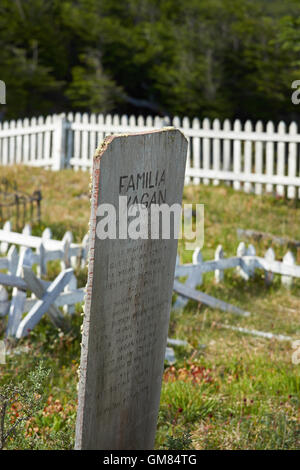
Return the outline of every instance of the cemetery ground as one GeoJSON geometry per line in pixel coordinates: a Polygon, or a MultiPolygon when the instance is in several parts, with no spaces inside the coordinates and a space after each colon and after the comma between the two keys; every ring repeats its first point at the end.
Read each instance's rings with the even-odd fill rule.
{"type": "MultiPolygon", "coordinates": [[[[257,271],[254,277],[247,282],[238,276],[234,270],[227,270],[223,283],[215,284],[213,273],[203,275],[202,291],[251,312],[248,318],[237,317],[190,301],[182,312],[172,310],[169,337],[187,340],[188,346],[175,347],[176,363],[165,367],[156,440],[156,449],[300,449],[300,366],[292,363],[293,350],[290,342],[259,338],[222,328],[220,324],[228,324],[290,336],[296,340],[300,335],[299,317],[300,313],[300,279],[295,279],[290,289],[281,285],[279,277],[275,275],[274,282],[268,287],[261,271],[257,271]]],[[[7,449],[70,449],[74,447],[78,370],[80,355],[82,307],[77,304],[76,313],[71,317],[72,331],[68,334],[58,333],[45,316],[31,334],[13,346],[6,358],[6,364],[0,365],[1,385],[16,383],[12,403],[6,414],[7,424],[13,425],[23,416],[27,407],[33,407],[33,415],[16,427],[6,443],[7,449]],[[30,377],[32,370],[36,373],[33,387],[30,377]],[[35,368],[42,363],[45,373],[35,368]]],[[[253,229],[300,241],[300,202],[238,192],[225,185],[195,186],[185,186],[184,202],[205,203],[205,240],[202,252],[204,260],[213,259],[216,246],[221,243],[226,256],[234,256],[238,245],[236,228],[253,229]]],[[[80,241],[86,233],[90,211],[89,192],[90,173],[67,170],[55,172],[34,168],[14,166],[1,169],[3,176],[16,180],[20,189],[30,191],[41,188],[43,193],[42,222],[33,228],[33,235],[40,235],[45,227],[50,227],[54,238],[61,239],[66,230],[72,230],[76,242],[80,241]]],[[[262,256],[271,244],[270,239],[253,242],[258,255],[262,256]]],[[[59,262],[50,262],[49,279],[53,280],[60,270],[59,262]]],[[[183,244],[179,243],[181,262],[191,262],[192,252],[183,251],[183,244]]],[[[87,269],[76,271],[79,287],[85,286],[87,269]]],[[[278,260],[287,252],[287,246],[273,245],[278,260]]],[[[4,319],[0,319],[0,340],[4,332],[4,319]]],[[[300,250],[293,252],[300,265],[300,250]]]]}

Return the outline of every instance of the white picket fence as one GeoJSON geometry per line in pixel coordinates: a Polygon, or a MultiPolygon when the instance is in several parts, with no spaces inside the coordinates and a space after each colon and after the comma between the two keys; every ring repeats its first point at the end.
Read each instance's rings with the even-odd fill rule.
{"type": "MultiPolygon", "coordinates": [[[[67,326],[66,321],[58,307],[63,307],[65,312],[72,314],[75,310],[75,304],[83,302],[85,293],[85,288],[77,288],[77,281],[71,266],[85,266],[88,258],[88,234],[84,237],[81,243],[73,243],[72,232],[67,232],[61,240],[53,240],[49,227],[45,229],[41,237],[33,236],[29,224],[25,225],[22,233],[12,232],[10,222],[6,222],[0,232],[0,316],[8,315],[7,336],[12,336],[18,338],[25,336],[35,327],[45,313],[49,314],[51,320],[57,327],[65,330],[67,326]],[[46,275],[48,262],[59,259],[62,270],[55,280],[51,282],[42,280],[41,276],[46,275]],[[7,291],[7,287],[13,288],[11,297],[7,291]],[[37,265],[37,275],[34,274],[33,265],[37,265]],[[27,298],[27,290],[33,293],[27,298]]],[[[247,282],[254,274],[256,268],[264,270],[266,282],[271,283],[275,274],[280,274],[282,283],[287,287],[291,286],[293,277],[300,278],[300,266],[296,265],[294,255],[289,250],[281,261],[276,261],[273,249],[269,248],[264,257],[257,256],[254,246],[241,242],[238,246],[236,256],[228,258],[224,258],[224,254],[221,244],[217,247],[214,261],[204,261],[200,249],[194,250],[192,263],[181,265],[177,256],[173,289],[178,295],[173,309],[183,308],[190,298],[196,301],[232,314],[247,317],[251,313],[195,289],[202,284],[204,273],[214,272],[216,282],[221,282],[224,277],[224,270],[233,268],[247,282]],[[179,282],[181,277],[186,277],[185,283],[179,282]]],[[[169,347],[166,351],[166,359],[170,362],[174,361],[174,351],[169,347]]],[[[265,337],[275,337],[274,334],[240,329],[249,334],[268,335],[265,337]]],[[[169,340],[170,345],[177,344],[179,340],[169,340]]],[[[286,340],[286,336],[277,337],[286,340]]]]}
{"type": "Polygon", "coordinates": [[[85,288],[77,288],[77,281],[72,268],[78,265],[85,266],[88,254],[88,234],[84,237],[81,243],[73,243],[72,233],[67,231],[62,240],[53,240],[49,227],[45,229],[41,237],[31,236],[31,229],[29,225],[24,226],[23,233],[12,232],[10,222],[6,222],[0,233],[0,293],[0,316],[8,315],[7,336],[24,337],[36,324],[40,320],[44,313],[48,312],[53,323],[60,328],[65,326],[66,321],[57,307],[63,307],[64,311],[70,314],[74,313],[76,303],[84,301],[85,288]],[[61,272],[53,282],[43,281],[40,276],[47,274],[48,261],[60,260],[61,272]],[[11,299],[5,287],[13,287],[11,299]],[[32,269],[33,265],[37,265],[37,276],[32,269]],[[31,297],[27,297],[26,290],[32,291],[31,297]],[[22,319],[24,312],[28,312],[26,316],[22,319]]]}
{"type": "MultiPolygon", "coordinates": [[[[62,314],[58,307],[62,307],[65,313],[71,314],[75,313],[75,305],[84,301],[86,289],[77,287],[77,280],[71,267],[75,267],[79,265],[83,268],[87,264],[88,254],[88,234],[85,235],[81,243],[73,243],[73,237],[70,231],[66,232],[62,240],[53,240],[50,228],[46,228],[41,237],[31,236],[31,225],[25,224],[22,233],[12,231],[11,224],[8,220],[0,231],[0,317],[8,316],[6,332],[6,337],[13,337],[19,339],[28,335],[47,312],[54,326],[65,331],[71,330],[68,321],[62,314]],[[47,275],[47,262],[60,259],[61,271],[54,281],[50,282],[41,279],[41,275],[47,275]],[[11,297],[7,291],[7,287],[13,288],[11,297]],[[37,275],[34,274],[33,265],[37,265],[37,275]],[[26,296],[29,289],[31,296],[26,296]]],[[[176,362],[174,349],[170,346],[187,346],[187,342],[177,339],[168,338],[165,353],[165,359],[170,365],[176,362]]]]}
{"type": "MultiPolygon", "coordinates": [[[[291,286],[294,278],[300,278],[300,266],[296,265],[296,261],[292,252],[288,251],[280,262],[275,259],[275,251],[270,247],[266,252],[264,257],[260,257],[256,255],[255,247],[251,244],[247,246],[244,242],[240,242],[237,248],[236,256],[225,259],[223,249],[220,244],[215,251],[215,259],[210,261],[204,261],[201,252],[197,247],[193,254],[193,262],[188,264],[180,264],[178,256],[175,271],[175,278],[187,277],[183,287],[190,289],[194,289],[202,284],[203,280],[203,274],[210,272],[214,272],[215,282],[220,283],[224,278],[224,272],[225,270],[234,268],[239,276],[240,276],[246,281],[253,277],[256,269],[260,269],[264,271],[266,283],[270,284],[273,280],[275,274],[281,275],[281,283],[287,287],[291,286]]],[[[174,308],[181,308],[185,305],[187,301],[180,298],[175,303],[174,308]]]]}
{"type": "MultiPolygon", "coordinates": [[[[214,271],[215,283],[223,282],[224,276],[224,271],[228,269],[235,269],[238,275],[246,281],[253,277],[256,269],[264,270],[265,280],[267,285],[271,284],[274,278],[274,274],[281,275],[281,284],[288,288],[292,286],[293,278],[300,278],[300,266],[296,264],[294,255],[289,250],[284,256],[282,261],[276,261],[274,249],[270,248],[267,250],[264,257],[260,257],[256,255],[256,251],[254,246],[249,243],[248,248],[245,243],[241,242],[238,246],[236,256],[225,259],[222,245],[218,246],[215,252],[215,259],[210,261],[204,261],[200,250],[196,249],[193,254],[192,264],[180,264],[179,255],[177,258],[173,290],[178,296],[173,307],[175,309],[182,309],[190,299],[216,309],[219,309],[225,312],[243,317],[249,317],[251,313],[199,291],[196,287],[201,285],[203,281],[203,274],[214,271]],[[177,280],[184,277],[187,279],[182,283],[177,280]]],[[[285,335],[262,331],[232,325],[216,323],[216,326],[246,334],[271,339],[276,339],[282,341],[293,341],[292,337],[285,335]]]]}
{"type": "Polygon", "coordinates": [[[217,185],[221,182],[232,184],[235,189],[260,194],[267,192],[290,198],[300,198],[300,137],[296,123],[291,123],[288,127],[283,121],[276,127],[271,121],[264,127],[260,120],[255,125],[248,120],[243,126],[238,119],[233,123],[226,119],[222,124],[217,118],[212,122],[207,118],[201,122],[197,119],[180,118],[142,117],[113,115],[69,113],[65,114],[6,122],[0,123],[0,164],[4,165],[20,163],[57,170],[68,167],[86,170],[91,168],[94,150],[106,135],[113,133],[131,132],[155,129],[172,125],[182,130],[189,141],[189,145],[186,172],[186,184],[212,184],[217,185]]]}

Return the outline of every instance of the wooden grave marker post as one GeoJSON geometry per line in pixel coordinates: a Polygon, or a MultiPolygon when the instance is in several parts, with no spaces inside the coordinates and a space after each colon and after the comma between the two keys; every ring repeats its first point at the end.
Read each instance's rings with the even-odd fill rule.
{"type": "MultiPolygon", "coordinates": [[[[133,239],[124,236],[124,228],[120,229],[122,215],[126,209],[119,209],[119,196],[127,196],[128,211],[135,203],[146,204],[148,217],[153,204],[181,205],[186,162],[187,142],[183,134],[174,128],[168,128],[157,131],[135,134],[108,136],[96,152],[93,165],[89,250],[89,263],[87,289],[84,314],[75,449],[127,450],[152,449],[154,445],[160,398],[163,369],[169,322],[177,248],[176,236],[169,239],[133,239]],[[97,210],[102,204],[112,204],[116,209],[117,239],[99,237],[99,221],[104,219],[97,210]]],[[[128,225],[133,218],[128,216],[128,225]]]]}

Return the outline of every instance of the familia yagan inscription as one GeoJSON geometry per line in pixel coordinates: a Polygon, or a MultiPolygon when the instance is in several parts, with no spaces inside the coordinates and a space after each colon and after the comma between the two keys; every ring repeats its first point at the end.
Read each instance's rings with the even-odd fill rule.
{"type": "Polygon", "coordinates": [[[153,449],[159,405],[165,351],[168,329],[177,246],[177,239],[149,239],[111,238],[99,239],[96,235],[97,209],[100,204],[113,204],[118,207],[119,195],[127,196],[128,206],[143,204],[150,210],[151,204],[181,204],[187,147],[186,139],[177,129],[168,129],[147,133],[109,137],[96,153],[94,160],[90,236],[88,280],[83,330],[78,410],[76,430],[76,449],[104,449],[108,450],[153,449]]]}
{"type": "Polygon", "coordinates": [[[132,174],[128,176],[124,175],[120,177],[119,191],[120,195],[127,196],[128,206],[132,204],[142,204],[148,207],[152,204],[159,204],[166,203],[166,172],[164,168],[162,171],[157,170],[155,173],[151,171],[147,172],[132,174]],[[141,194],[137,193],[142,189],[143,190],[141,194]]]}

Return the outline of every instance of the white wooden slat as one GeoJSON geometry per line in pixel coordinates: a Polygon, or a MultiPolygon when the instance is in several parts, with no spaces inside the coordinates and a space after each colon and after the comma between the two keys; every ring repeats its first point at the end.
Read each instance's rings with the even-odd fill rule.
{"type": "MultiPolygon", "coordinates": [[[[284,176],[285,174],[285,148],[286,144],[283,142],[278,142],[277,147],[277,175],[280,176],[284,176]]],[[[285,122],[281,121],[278,126],[278,134],[284,135],[286,133],[286,129],[285,122]]],[[[277,195],[282,196],[284,196],[285,192],[284,187],[283,185],[277,185],[276,187],[276,191],[277,195]]]]}
{"type": "MultiPolygon", "coordinates": [[[[191,288],[196,288],[197,286],[202,284],[202,274],[198,271],[194,270],[190,270],[188,276],[188,277],[184,285],[191,288]]],[[[197,266],[202,263],[203,260],[201,252],[199,248],[196,248],[193,253],[193,266],[197,266]]],[[[174,304],[173,308],[176,309],[182,309],[187,304],[188,300],[189,299],[179,296],[174,304]]]]}
{"type": "Polygon", "coordinates": [[[45,228],[42,234],[42,240],[50,240],[52,237],[52,233],[51,229],[47,227],[48,228],[45,228]]]}
{"type": "Polygon", "coordinates": [[[43,277],[42,276],[47,274],[47,262],[46,251],[43,238],[42,238],[39,246],[38,246],[36,250],[36,254],[38,259],[37,273],[39,277],[43,277]]]}
{"type": "Polygon", "coordinates": [[[145,121],[143,116],[139,115],[137,119],[137,126],[140,127],[144,127],[145,125],[145,121]]]}
{"type": "MultiPolygon", "coordinates": [[[[292,254],[289,250],[283,258],[283,263],[288,266],[295,266],[295,258],[293,254],[292,254]]],[[[291,276],[283,275],[281,278],[281,283],[287,287],[291,287],[293,281],[291,276]]]]}
{"type": "Polygon", "coordinates": [[[86,265],[88,257],[89,243],[89,234],[87,233],[84,237],[82,241],[82,245],[80,256],[80,265],[83,270],[86,265]]]}
{"type": "Polygon", "coordinates": [[[121,126],[121,117],[118,115],[113,115],[112,118],[112,129],[117,128],[121,126]]]}
{"type": "Polygon", "coordinates": [[[66,139],[67,143],[66,156],[66,167],[69,168],[71,167],[71,160],[73,156],[73,151],[74,143],[73,141],[74,137],[73,133],[72,124],[74,120],[74,116],[72,112],[67,113],[66,126],[66,132],[67,134],[66,139]]]}
{"type": "MultiPolygon", "coordinates": [[[[30,135],[30,153],[29,160],[31,164],[36,161],[36,148],[37,150],[36,141],[36,134],[34,130],[31,130],[30,135]]],[[[29,129],[36,126],[37,125],[37,121],[35,117],[32,117],[30,121],[30,125],[29,129]]]]}
{"type": "MultiPolygon", "coordinates": [[[[224,140],[223,138],[223,170],[226,171],[230,171],[232,167],[231,162],[231,144],[230,140],[225,138],[224,140]]],[[[231,124],[229,120],[227,118],[224,122],[223,127],[224,132],[230,132],[231,128],[231,124]]],[[[227,185],[229,182],[228,180],[227,185]]]]}
{"type": "Polygon", "coordinates": [[[7,165],[9,161],[9,155],[8,157],[9,151],[9,141],[8,137],[5,137],[5,133],[4,132],[9,129],[9,124],[6,120],[3,124],[2,129],[1,136],[3,136],[2,139],[2,157],[1,162],[3,165],[7,165]]]}
{"type": "Polygon", "coordinates": [[[181,346],[188,346],[188,342],[184,340],[169,338],[167,338],[167,343],[168,345],[181,346]]]}
{"type": "MultiPolygon", "coordinates": [[[[274,250],[270,247],[266,252],[264,257],[267,262],[271,262],[275,261],[275,254],[274,250]]],[[[270,271],[266,270],[264,271],[265,275],[265,282],[268,286],[269,285],[273,282],[274,276],[274,274],[270,271]]]]}
{"type": "Polygon", "coordinates": [[[228,329],[242,333],[251,335],[265,338],[270,339],[274,339],[272,338],[282,341],[291,341],[292,338],[288,336],[284,335],[278,335],[268,332],[259,331],[259,330],[248,329],[240,327],[232,326],[233,325],[220,324],[218,323],[217,325],[223,328],[228,329]]]}
{"type": "MultiPolygon", "coordinates": [[[[45,294],[46,289],[42,283],[34,274],[30,267],[24,266],[23,269],[23,276],[29,290],[33,292],[38,299],[42,299],[45,294]]],[[[49,306],[48,311],[51,320],[56,327],[61,329],[65,331],[67,326],[64,317],[60,311],[54,304],[49,306]]]]}
{"type": "Polygon", "coordinates": [[[251,244],[249,244],[246,251],[246,256],[250,258],[246,261],[245,260],[245,264],[247,267],[247,272],[249,276],[249,277],[253,277],[255,272],[256,263],[255,261],[256,251],[255,247],[251,244]]]}
{"type": "MultiPolygon", "coordinates": [[[[213,163],[212,161],[213,166],[213,170],[214,170],[218,172],[221,168],[220,163],[221,159],[220,150],[220,139],[218,138],[214,138],[212,142],[212,147],[213,163]]],[[[220,129],[220,123],[219,119],[214,119],[212,126],[213,130],[217,133],[220,129]]],[[[214,178],[213,182],[213,186],[214,184],[215,186],[219,184],[219,180],[214,178]]]]}
{"type": "Polygon", "coordinates": [[[217,178],[223,181],[229,180],[229,181],[262,183],[267,183],[274,184],[291,185],[299,187],[300,185],[300,177],[295,177],[272,175],[256,174],[252,173],[250,174],[229,172],[221,171],[217,172],[213,170],[207,170],[190,168],[189,171],[190,176],[194,177],[197,176],[201,178],[205,177],[209,179],[217,178]]]}
{"type": "MultiPolygon", "coordinates": [[[[224,259],[224,252],[222,246],[223,245],[218,245],[218,246],[215,252],[215,260],[218,261],[222,259],[224,259]]],[[[223,281],[224,279],[224,270],[216,269],[215,272],[215,279],[216,283],[219,283],[223,281]]]]}
{"type": "MultiPolygon", "coordinates": [[[[93,157],[95,153],[97,146],[97,138],[96,131],[90,131],[89,134],[89,145],[88,158],[90,161],[93,157]]],[[[97,117],[95,114],[91,114],[90,119],[90,123],[92,124],[96,124],[97,117]]]]}
{"type": "MultiPolygon", "coordinates": [[[[297,163],[297,144],[295,143],[291,143],[287,146],[289,147],[288,154],[288,176],[291,177],[295,177],[296,175],[297,163]]],[[[290,199],[295,198],[296,194],[296,190],[294,186],[293,185],[289,185],[287,189],[287,197],[290,199]]],[[[297,125],[294,121],[290,125],[289,129],[289,133],[291,136],[296,135],[297,135],[298,128],[297,130],[297,125]]]]}
{"type": "MultiPolygon", "coordinates": [[[[85,290],[84,288],[80,288],[75,291],[65,292],[61,292],[57,298],[55,300],[54,305],[57,307],[62,307],[65,305],[69,305],[83,302],[85,294],[85,290]]],[[[32,299],[33,298],[27,298],[25,302],[24,311],[27,312],[34,306],[36,302],[36,298],[32,299]]]]}
{"type": "Polygon", "coordinates": [[[85,125],[89,123],[89,117],[87,113],[84,113],[82,117],[83,129],[81,135],[81,157],[80,155],[81,163],[81,169],[85,170],[88,169],[89,164],[88,159],[89,161],[89,148],[88,144],[89,136],[89,132],[85,129],[85,125]]]}
{"type": "MultiPolygon", "coordinates": [[[[69,282],[66,286],[64,290],[66,292],[71,292],[71,293],[77,290],[77,280],[74,273],[69,282]]],[[[65,304],[63,307],[64,314],[65,313],[71,315],[73,315],[75,312],[75,305],[72,300],[72,303],[70,304],[65,304]]]]}
{"type": "Polygon", "coordinates": [[[32,309],[28,313],[19,324],[15,334],[16,338],[20,338],[26,336],[34,327],[40,320],[54,302],[57,297],[64,288],[69,281],[73,273],[73,269],[69,269],[60,273],[56,278],[46,290],[42,298],[36,302],[32,309]]]}
{"type": "Polygon", "coordinates": [[[10,304],[9,299],[8,293],[6,289],[2,286],[0,284],[0,317],[3,316],[5,316],[8,312],[10,304]]]}
{"type": "MultiPolygon", "coordinates": [[[[186,174],[188,174],[189,169],[191,166],[191,142],[189,140],[188,150],[187,150],[186,169],[186,174]]],[[[184,131],[189,128],[190,128],[190,122],[188,118],[186,117],[184,118],[183,119],[182,125],[183,127],[183,131],[184,131]]],[[[185,178],[185,183],[188,184],[191,182],[190,178],[191,177],[187,176],[185,178]]]]}
{"type": "MultiPolygon", "coordinates": [[[[14,135],[9,138],[9,152],[8,163],[11,164],[15,163],[15,148],[16,136],[14,135]]],[[[10,122],[10,129],[15,130],[16,126],[16,122],[13,120],[11,121],[10,122]]]]}
{"type": "MultiPolygon", "coordinates": [[[[42,132],[38,132],[37,135],[37,160],[43,160],[45,156],[44,155],[43,149],[44,133],[42,132]]],[[[43,116],[39,116],[38,119],[38,124],[42,129],[44,124],[44,120],[43,116]]]]}
{"type": "Polygon", "coordinates": [[[133,129],[137,127],[136,121],[136,117],[134,115],[130,115],[128,124],[130,128],[132,128],[133,129]]]}
{"type": "MultiPolygon", "coordinates": [[[[236,270],[237,274],[243,278],[244,280],[248,281],[250,276],[249,277],[249,272],[247,266],[248,265],[244,262],[243,262],[241,263],[240,263],[236,270]]],[[[240,242],[237,249],[237,257],[240,258],[244,257],[247,253],[247,249],[245,244],[244,242],[240,242]]]]}
{"type": "Polygon", "coordinates": [[[300,143],[300,136],[287,134],[282,136],[277,133],[257,132],[248,133],[243,130],[238,131],[232,130],[230,132],[226,132],[223,130],[217,133],[211,129],[212,130],[205,130],[203,128],[196,132],[191,128],[186,131],[186,135],[189,137],[199,136],[198,137],[202,138],[206,137],[211,139],[216,138],[225,139],[229,139],[233,141],[238,140],[242,141],[249,140],[253,142],[259,141],[264,143],[269,142],[275,142],[282,141],[288,143],[300,143]]]}
{"type": "Polygon", "coordinates": [[[154,125],[152,116],[147,116],[145,121],[146,127],[151,127],[151,129],[154,125]]]}
{"type": "MultiPolygon", "coordinates": [[[[45,247],[47,260],[59,259],[63,259],[63,255],[65,252],[65,245],[66,241],[60,240],[45,239],[43,240],[39,237],[30,235],[26,235],[15,232],[7,232],[3,230],[0,230],[0,241],[4,242],[8,242],[14,244],[32,248],[36,249],[40,247],[41,242],[42,240],[45,247]]],[[[75,243],[71,243],[69,246],[68,257],[76,256],[80,256],[82,248],[80,244],[75,243]]]]}
{"type": "Polygon", "coordinates": [[[121,117],[120,126],[121,124],[121,129],[124,129],[125,132],[129,124],[128,121],[128,116],[126,115],[122,115],[121,117]]]}
{"type": "MultiPolygon", "coordinates": [[[[7,237],[7,241],[0,241],[0,252],[2,255],[6,254],[9,246],[9,237],[7,237]]],[[[12,225],[10,221],[6,221],[3,227],[3,231],[6,232],[12,232],[12,225]]]]}
{"type": "Polygon", "coordinates": [[[104,131],[102,131],[104,123],[104,117],[102,114],[98,114],[100,115],[97,115],[97,147],[101,144],[104,139],[105,135],[104,131]]]}
{"type": "MultiPolygon", "coordinates": [[[[192,167],[199,170],[200,166],[201,157],[200,152],[200,138],[195,136],[192,140],[193,154],[193,160],[192,167]]],[[[194,118],[192,122],[192,126],[194,130],[196,130],[200,129],[200,122],[198,118],[194,118]]],[[[193,184],[197,185],[198,184],[200,183],[200,178],[196,177],[197,178],[193,178],[193,184]]]]}
{"type": "MultiPolygon", "coordinates": [[[[266,174],[271,177],[274,173],[274,143],[272,142],[267,142],[266,147],[266,174]]],[[[266,128],[266,132],[270,134],[274,133],[274,126],[273,122],[269,121],[267,124],[266,128]]],[[[268,183],[266,186],[266,191],[269,192],[269,193],[273,191],[273,185],[268,183]]]]}
{"type": "MultiPolygon", "coordinates": [[[[248,174],[253,172],[252,171],[252,142],[248,140],[246,140],[244,146],[244,173],[248,174]]],[[[252,125],[251,121],[247,120],[245,124],[245,128],[244,126],[245,131],[251,133],[252,131],[252,125]]],[[[252,191],[252,187],[251,183],[246,182],[244,185],[244,190],[246,193],[250,193],[252,191]]]]}
{"type": "MultiPolygon", "coordinates": [[[[22,136],[34,134],[36,135],[40,132],[44,132],[46,128],[53,131],[55,129],[55,125],[53,122],[49,128],[44,125],[40,126],[37,124],[31,124],[31,122],[36,122],[36,118],[32,118],[30,121],[30,126],[26,128],[26,127],[23,126],[21,132],[16,126],[10,127],[10,121],[8,121],[8,126],[6,127],[3,126],[2,130],[0,130],[0,137],[2,138],[6,137],[8,138],[13,137],[17,137],[20,133],[23,135],[22,136]]],[[[59,115],[53,115],[51,116],[54,120],[59,115]]],[[[285,140],[290,141],[290,138],[285,140]]]]}
{"type": "Polygon", "coordinates": [[[240,257],[234,257],[230,258],[227,258],[216,261],[206,261],[201,263],[197,265],[189,264],[180,265],[176,265],[175,270],[175,277],[185,276],[189,275],[191,271],[197,271],[197,273],[201,273],[212,272],[218,269],[224,270],[226,269],[235,268],[240,266],[240,257]]]}
{"type": "MultiPolygon", "coordinates": [[[[26,290],[14,287],[12,293],[12,298],[8,314],[8,321],[6,333],[6,336],[15,336],[23,314],[26,297],[26,290]]],[[[32,266],[32,253],[31,249],[27,248],[22,251],[19,258],[19,261],[16,275],[19,277],[23,274],[23,265],[32,266]]]]}
{"type": "Polygon", "coordinates": [[[8,257],[1,257],[0,260],[0,270],[7,270],[9,266],[9,264],[8,257]]]}
{"type": "Polygon", "coordinates": [[[52,156],[51,168],[54,170],[59,170],[65,168],[66,150],[66,132],[68,128],[68,124],[66,120],[66,116],[64,112],[60,114],[53,117],[54,130],[53,133],[52,156]]]}
{"type": "MultiPolygon", "coordinates": [[[[161,129],[159,128],[163,127],[163,125],[162,118],[159,116],[155,116],[154,119],[154,128],[157,129],[161,129]]],[[[184,119],[188,121],[189,121],[189,120],[186,116],[184,119]]],[[[187,127],[189,128],[190,126],[188,125],[187,127]]]]}
{"type": "Polygon", "coordinates": [[[19,259],[19,253],[16,247],[16,246],[13,245],[9,248],[8,252],[7,257],[8,264],[7,269],[10,274],[15,275],[17,274],[18,265],[19,259]]]}
{"type": "MultiPolygon", "coordinates": [[[[73,155],[75,160],[79,161],[81,158],[81,131],[76,129],[74,131],[74,153],[73,155]]],[[[81,115],[78,111],[75,115],[74,119],[74,123],[82,125],[81,124],[81,115]]],[[[75,165],[74,166],[74,170],[79,170],[79,165],[77,164],[75,165]]]]}
{"type": "Polygon", "coordinates": [[[204,304],[209,306],[212,308],[217,309],[234,314],[246,317],[250,316],[250,313],[232,305],[220,300],[208,295],[204,293],[186,286],[175,280],[173,286],[173,290],[180,295],[204,304]]]}
{"type": "MultiPolygon", "coordinates": [[[[255,173],[258,175],[262,175],[263,171],[263,143],[259,140],[255,142],[255,173]]],[[[256,132],[261,134],[263,131],[263,125],[261,121],[258,121],[255,128],[256,132]]],[[[255,194],[259,194],[258,195],[262,194],[262,184],[256,182],[255,187],[255,194]]]]}
{"type": "MultiPolygon", "coordinates": [[[[203,138],[202,143],[203,166],[203,170],[210,170],[210,152],[211,146],[210,139],[208,138],[203,138]]],[[[205,118],[203,121],[202,126],[204,131],[208,131],[210,128],[210,123],[209,119],[205,118]]],[[[204,178],[203,181],[204,184],[207,185],[209,184],[209,180],[206,178],[204,178]]]]}
{"type": "Polygon", "coordinates": [[[32,228],[30,224],[28,223],[26,223],[23,228],[22,230],[22,234],[27,235],[31,235],[32,233],[32,228]]]}
{"type": "MultiPolygon", "coordinates": [[[[233,147],[233,172],[238,176],[241,172],[241,157],[242,159],[241,150],[241,140],[237,138],[237,139],[234,140],[233,147]]],[[[235,132],[240,132],[241,130],[241,123],[239,120],[235,120],[233,128],[235,132]]],[[[238,181],[234,181],[233,184],[234,189],[239,190],[241,186],[240,182],[238,181]]]]}
{"type": "Polygon", "coordinates": [[[51,157],[51,133],[52,135],[53,131],[47,129],[51,127],[52,122],[52,118],[51,116],[47,116],[45,120],[45,129],[43,143],[43,149],[42,151],[43,155],[43,159],[44,157],[45,161],[49,161],[51,157]]]}
{"type": "Polygon", "coordinates": [[[16,287],[20,289],[26,289],[26,284],[20,276],[11,275],[7,274],[0,273],[0,285],[12,287],[16,287]]]}
{"type": "Polygon", "coordinates": [[[19,130],[19,134],[16,138],[16,151],[15,160],[17,164],[19,164],[23,162],[24,155],[23,152],[22,140],[22,136],[21,132],[22,132],[23,123],[21,119],[18,119],[16,125],[17,129],[19,130]]]}
{"type": "Polygon", "coordinates": [[[108,133],[112,133],[113,132],[112,128],[113,130],[113,116],[111,114],[107,114],[105,117],[105,121],[104,122],[107,128],[106,132],[105,133],[106,136],[108,133]]]}
{"type": "Polygon", "coordinates": [[[165,361],[167,361],[169,365],[172,365],[176,363],[176,359],[174,349],[170,347],[166,347],[165,350],[165,361]]]}
{"type": "MultiPolygon", "coordinates": [[[[300,278],[300,266],[296,265],[291,261],[288,260],[288,262],[285,260],[284,262],[267,260],[267,259],[256,256],[255,259],[256,263],[256,267],[269,271],[273,272],[274,274],[278,274],[284,276],[300,278]]],[[[243,260],[247,261],[247,255],[243,260]]]]}
{"type": "MultiPolygon", "coordinates": [[[[30,153],[30,138],[28,134],[24,134],[26,135],[23,135],[23,160],[22,160],[24,164],[28,164],[29,163],[30,153]]],[[[25,118],[23,122],[22,131],[22,133],[25,127],[25,129],[29,128],[29,119],[27,118],[25,118]]]]}
{"type": "MultiPolygon", "coordinates": [[[[70,248],[73,241],[73,236],[72,232],[68,231],[64,234],[62,241],[63,245],[62,249],[63,253],[63,255],[61,263],[61,270],[66,269],[70,267],[71,263],[71,253],[70,248]]],[[[76,265],[76,258],[75,261],[73,256],[73,258],[73,265],[76,265]]]]}

